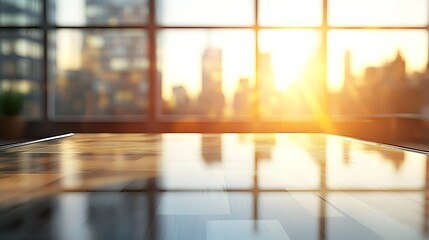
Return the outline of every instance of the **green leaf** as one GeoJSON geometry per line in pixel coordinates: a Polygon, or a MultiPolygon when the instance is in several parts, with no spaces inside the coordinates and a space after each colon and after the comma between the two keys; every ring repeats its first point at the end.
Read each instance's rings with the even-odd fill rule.
{"type": "Polygon", "coordinates": [[[0,114],[6,116],[12,116],[19,115],[23,109],[24,105],[24,96],[22,93],[12,90],[7,90],[7,91],[0,93],[0,114]]]}

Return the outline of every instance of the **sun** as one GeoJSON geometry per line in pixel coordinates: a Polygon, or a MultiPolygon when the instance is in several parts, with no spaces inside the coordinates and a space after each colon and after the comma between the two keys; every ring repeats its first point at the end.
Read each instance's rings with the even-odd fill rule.
{"type": "Polygon", "coordinates": [[[308,70],[311,58],[317,53],[320,42],[320,36],[317,31],[309,30],[290,30],[286,31],[282,30],[263,30],[260,34],[260,52],[271,55],[271,62],[274,74],[274,81],[277,91],[284,91],[292,83],[299,80],[302,75],[303,71],[308,70]]]}

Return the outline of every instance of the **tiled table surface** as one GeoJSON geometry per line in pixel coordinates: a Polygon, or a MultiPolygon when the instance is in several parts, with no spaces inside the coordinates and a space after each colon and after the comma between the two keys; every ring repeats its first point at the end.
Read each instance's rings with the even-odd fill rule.
{"type": "Polygon", "coordinates": [[[386,148],[377,145],[331,135],[317,134],[165,134],[159,135],[137,134],[79,134],[59,141],[35,144],[0,152],[0,239],[208,239],[212,240],[239,239],[429,239],[429,197],[428,156],[423,154],[386,148]]]}

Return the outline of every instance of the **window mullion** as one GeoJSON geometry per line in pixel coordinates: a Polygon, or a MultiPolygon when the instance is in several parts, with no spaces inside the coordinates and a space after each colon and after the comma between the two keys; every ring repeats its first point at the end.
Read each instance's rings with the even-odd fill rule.
{"type": "Polygon", "coordinates": [[[160,91],[158,81],[159,81],[158,76],[157,70],[156,51],[157,46],[156,41],[157,26],[156,23],[156,0],[149,0],[149,13],[148,36],[148,47],[149,67],[149,73],[148,84],[149,88],[148,99],[149,107],[148,112],[148,116],[147,120],[149,125],[153,125],[158,123],[157,112],[160,106],[160,102],[159,91],[160,91]]]}
{"type": "Polygon", "coordinates": [[[254,123],[259,122],[260,118],[260,80],[258,72],[259,70],[259,54],[260,56],[259,49],[259,0],[255,0],[255,12],[254,27],[255,35],[254,33],[255,39],[255,72],[254,70],[255,78],[255,82],[253,96],[253,100],[252,105],[253,109],[252,114],[254,123]]]}
{"type": "Polygon", "coordinates": [[[48,34],[49,28],[49,21],[48,17],[49,9],[48,10],[50,0],[42,0],[42,20],[41,22],[42,26],[43,56],[43,61],[42,84],[41,88],[42,92],[41,94],[42,98],[42,121],[47,122],[49,121],[49,101],[48,103],[49,85],[48,76],[49,71],[48,67],[49,57],[49,32],[48,34]]]}

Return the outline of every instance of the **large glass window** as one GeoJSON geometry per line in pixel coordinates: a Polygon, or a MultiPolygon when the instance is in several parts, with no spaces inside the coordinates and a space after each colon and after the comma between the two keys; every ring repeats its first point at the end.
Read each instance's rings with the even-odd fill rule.
{"type": "Polygon", "coordinates": [[[79,0],[51,0],[50,11],[51,22],[58,25],[65,26],[101,26],[105,25],[109,26],[128,25],[139,25],[147,23],[148,11],[147,0],[79,0]]]}
{"type": "Polygon", "coordinates": [[[182,25],[191,26],[235,26],[240,25],[251,26],[254,22],[254,0],[233,0],[235,1],[227,0],[156,0],[157,14],[157,20],[159,24],[165,25],[178,26],[182,25]]]}
{"type": "Polygon", "coordinates": [[[254,66],[255,62],[254,43],[254,33],[249,30],[166,30],[159,33],[158,44],[158,54],[160,74],[162,85],[162,113],[166,115],[180,115],[185,116],[196,115],[218,119],[247,115],[251,115],[251,99],[254,82],[254,66]]]}
{"type": "Polygon", "coordinates": [[[302,0],[298,1],[292,0],[263,0],[259,2],[259,23],[263,26],[317,26],[321,25],[322,21],[322,0],[302,0]]]}
{"type": "Polygon", "coordinates": [[[25,102],[24,115],[30,119],[40,119],[43,106],[42,103],[42,85],[43,81],[42,77],[43,61],[42,62],[43,54],[43,46],[42,35],[39,30],[0,30],[0,92],[13,89],[18,91],[25,95],[25,102]]]}
{"type": "Polygon", "coordinates": [[[144,26],[148,21],[149,9],[147,0],[128,0],[124,1],[110,0],[106,1],[94,0],[80,0],[76,1],[56,0],[49,0],[49,23],[57,26],[57,31],[49,31],[49,38],[53,48],[48,49],[51,67],[48,71],[51,89],[49,102],[50,106],[49,117],[58,120],[86,121],[99,120],[142,120],[148,111],[148,79],[149,75],[148,40],[146,29],[136,26],[144,26]]]}
{"type": "Polygon", "coordinates": [[[346,0],[329,0],[329,24],[344,26],[426,26],[428,23],[428,0],[346,0]]]}
{"type": "Polygon", "coordinates": [[[320,35],[318,32],[310,30],[261,30],[259,37],[259,66],[258,73],[259,81],[260,109],[262,117],[279,117],[314,116],[317,112],[322,111],[323,95],[322,59],[321,54],[320,35]]]}
{"type": "Polygon", "coordinates": [[[147,80],[148,64],[146,46],[147,39],[145,32],[138,30],[91,30],[61,29],[56,32],[52,39],[57,49],[52,62],[56,67],[57,71],[53,72],[50,77],[54,92],[52,101],[53,109],[53,117],[82,118],[93,118],[140,117],[147,111],[147,95],[148,91],[147,80]]]}
{"type": "Polygon", "coordinates": [[[332,111],[336,114],[393,114],[404,113],[419,114],[424,112],[422,98],[427,92],[427,88],[424,87],[427,80],[426,67],[428,60],[428,39],[427,32],[423,30],[334,30],[329,32],[328,63],[329,89],[332,94],[332,111]]]}
{"type": "Polygon", "coordinates": [[[0,26],[8,26],[12,25],[21,26],[25,26],[36,25],[41,23],[42,7],[42,0],[0,0],[0,26]]]}
{"type": "Polygon", "coordinates": [[[328,113],[333,117],[380,116],[404,114],[420,119],[429,115],[428,33],[429,17],[429,0],[305,0],[301,1],[283,0],[104,0],[0,0],[0,60],[1,90],[14,85],[27,95],[26,112],[28,117],[56,121],[95,122],[102,120],[118,122],[129,119],[156,124],[189,121],[269,123],[274,122],[282,124],[291,120],[325,121],[328,113]]]}

